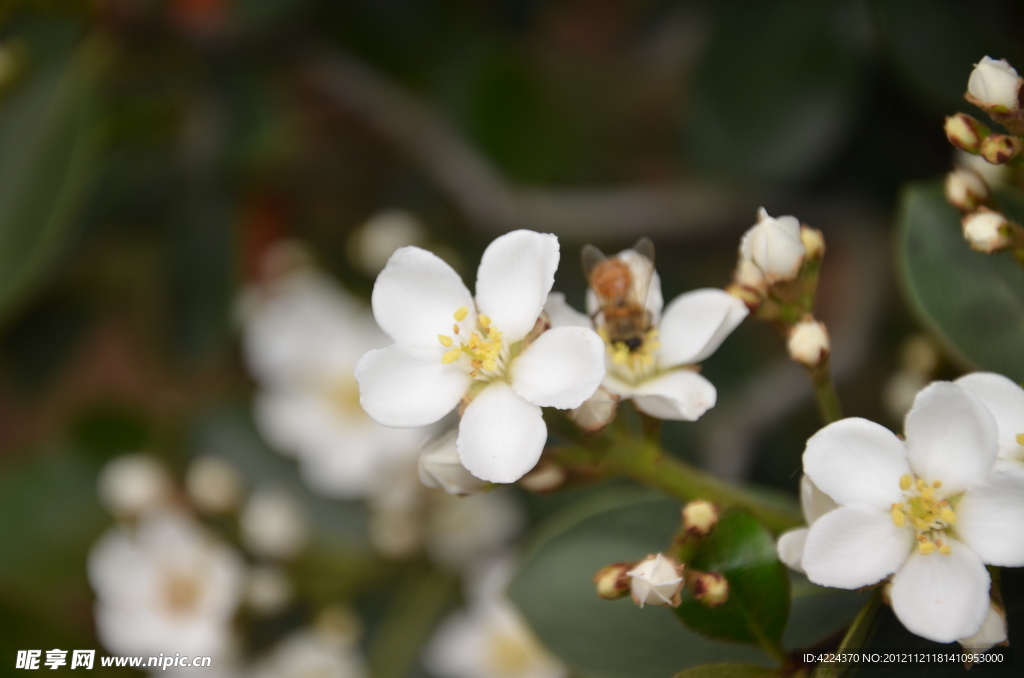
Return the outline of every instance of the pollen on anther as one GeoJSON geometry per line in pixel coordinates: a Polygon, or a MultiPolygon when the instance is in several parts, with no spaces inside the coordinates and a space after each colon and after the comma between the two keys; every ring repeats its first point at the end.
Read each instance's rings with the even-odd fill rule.
{"type": "Polygon", "coordinates": [[[906,474],[901,477],[899,482],[901,490],[906,491],[910,489],[913,483],[912,478],[910,474],[906,474]]]}
{"type": "Polygon", "coordinates": [[[454,362],[459,358],[461,354],[461,350],[458,348],[454,348],[443,355],[441,360],[442,364],[450,364],[454,362]]]}
{"type": "Polygon", "coordinates": [[[906,518],[905,514],[901,511],[902,505],[894,505],[892,509],[891,516],[894,523],[897,527],[901,528],[905,526],[906,518]]]}
{"type": "Polygon", "coordinates": [[[481,314],[478,318],[478,322],[481,327],[486,328],[491,325],[491,321],[488,315],[481,314]]]}
{"type": "Polygon", "coordinates": [[[938,489],[942,487],[943,483],[939,480],[935,480],[934,482],[933,480],[932,486],[934,489],[938,489]]]}
{"type": "Polygon", "coordinates": [[[453,344],[453,338],[443,335],[438,335],[438,339],[442,346],[447,347],[451,347],[453,344]]]}
{"type": "Polygon", "coordinates": [[[463,321],[467,317],[468,313],[468,306],[463,306],[457,309],[453,315],[454,319],[459,322],[463,321]]]}
{"type": "Polygon", "coordinates": [[[1024,446],[1024,433],[1020,433],[1016,435],[1016,442],[1020,445],[1024,446]]]}
{"type": "Polygon", "coordinates": [[[943,555],[950,555],[952,551],[952,547],[948,544],[944,544],[937,550],[943,555]]]}
{"type": "Polygon", "coordinates": [[[951,509],[947,507],[941,509],[940,514],[941,519],[947,523],[951,525],[956,523],[957,519],[955,512],[951,509]]]}
{"type": "Polygon", "coordinates": [[[925,541],[918,544],[918,548],[919,552],[923,555],[929,555],[935,552],[937,548],[934,542],[925,541]]]}

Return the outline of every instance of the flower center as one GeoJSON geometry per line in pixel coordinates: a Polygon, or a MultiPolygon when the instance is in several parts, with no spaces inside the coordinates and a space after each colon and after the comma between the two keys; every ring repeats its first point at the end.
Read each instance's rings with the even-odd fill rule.
{"type": "Polygon", "coordinates": [[[482,314],[477,317],[477,327],[469,331],[459,324],[468,316],[468,308],[464,306],[458,309],[453,315],[456,322],[453,326],[454,338],[446,335],[438,335],[439,342],[449,350],[442,355],[441,362],[445,364],[459,363],[466,367],[473,378],[489,381],[502,375],[509,352],[508,347],[502,338],[502,334],[491,322],[489,317],[482,314]]]}
{"type": "Polygon", "coordinates": [[[945,531],[956,523],[957,517],[948,499],[937,497],[934,491],[942,487],[941,481],[936,480],[930,485],[920,477],[916,481],[909,473],[900,478],[900,487],[904,492],[906,501],[892,505],[891,516],[894,523],[900,528],[908,524],[917,531],[918,550],[925,556],[937,551],[944,555],[949,555],[952,549],[949,543],[945,541],[946,536],[945,531]]]}
{"type": "Polygon", "coordinates": [[[1020,461],[1024,461],[1024,433],[1020,433],[1016,435],[1016,441],[1018,445],[1016,452],[1016,459],[1020,461]]]}
{"type": "Polygon", "coordinates": [[[360,397],[358,384],[353,377],[349,379],[342,379],[328,388],[327,396],[337,413],[351,417],[359,417],[366,415],[360,404],[360,397]]]}
{"type": "Polygon", "coordinates": [[[532,663],[533,655],[536,651],[527,638],[507,631],[499,631],[491,634],[486,663],[496,676],[517,676],[525,673],[532,663]]]}
{"type": "Polygon", "coordinates": [[[613,366],[629,380],[633,381],[645,378],[651,374],[656,366],[655,361],[656,354],[661,345],[657,340],[658,332],[657,328],[649,328],[635,347],[623,340],[612,340],[604,326],[596,330],[606,344],[606,348],[613,366]]]}
{"type": "Polygon", "coordinates": [[[201,591],[201,586],[195,578],[179,573],[168,573],[163,583],[163,601],[170,612],[177,614],[187,612],[193,608],[198,601],[201,591]]]}

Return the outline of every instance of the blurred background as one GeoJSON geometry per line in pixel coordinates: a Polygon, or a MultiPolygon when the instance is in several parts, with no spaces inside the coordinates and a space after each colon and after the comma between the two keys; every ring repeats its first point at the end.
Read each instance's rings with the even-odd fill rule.
{"type": "MultiPolygon", "coordinates": [[[[514,227],[556,233],[563,251],[556,286],[580,309],[585,288],[577,253],[589,241],[612,253],[647,235],[654,239],[666,300],[692,288],[730,284],[738,240],[762,205],[773,215],[792,214],[824,232],[828,246],[818,307],[832,334],[833,365],[846,412],[897,427],[918,388],[932,378],[956,376],[971,364],[938,333],[929,335],[902,279],[896,224],[904,184],[942,176],[956,160],[942,130],[943,116],[970,108],[961,99],[972,65],[986,54],[1024,65],[1020,3],[899,0],[668,1],[664,0],[459,1],[395,0],[7,0],[0,4],[0,610],[0,654],[5,664],[24,648],[98,648],[101,654],[143,654],[96,625],[103,577],[94,545],[107,530],[141,529],[142,504],[156,496],[231,549],[238,601],[221,605],[231,628],[224,674],[274,670],[268,654],[304,629],[331,636],[353,664],[331,663],[329,675],[417,676],[566,675],[549,666],[528,674],[446,666],[437,622],[467,603],[465,554],[502,551],[554,515],[606,488],[583,486],[552,494],[506,489],[494,523],[475,529],[438,499],[333,484],[331,474],[348,474],[317,455],[349,444],[344,422],[325,426],[319,445],[294,431],[315,426],[300,397],[276,408],[265,397],[298,389],[275,369],[332,352],[295,342],[321,318],[354,355],[385,342],[344,326],[362,319],[375,276],[395,247],[412,243],[434,250],[471,282],[483,247],[514,227]],[[111,471],[110,461],[141,453],[136,467],[111,471]],[[276,526],[268,536],[245,527],[253,521],[276,526]],[[295,291],[308,282],[316,302],[295,291]]],[[[726,478],[765,485],[795,496],[804,441],[819,426],[807,378],[768,327],[747,321],[703,367],[719,391],[718,406],[696,423],[665,425],[669,450],[726,478]]],[[[383,473],[389,487],[403,477],[398,461],[383,473]]],[[[416,452],[419,441],[388,444],[416,452]]]]}

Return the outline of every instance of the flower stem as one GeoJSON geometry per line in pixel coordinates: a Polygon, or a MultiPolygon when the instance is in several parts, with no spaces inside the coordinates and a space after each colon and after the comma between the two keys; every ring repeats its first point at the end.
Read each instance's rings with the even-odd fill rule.
{"type": "Polygon", "coordinates": [[[843,417],[842,408],[833,380],[828,359],[826,358],[817,365],[808,369],[814,389],[817,404],[821,418],[826,425],[838,421],[843,417]]]}
{"type": "MultiPolygon", "coordinates": [[[[882,609],[882,598],[880,588],[873,593],[871,597],[854,619],[836,651],[837,654],[843,654],[863,647],[874,623],[877,613],[882,609]]],[[[812,674],[812,678],[838,678],[849,666],[849,662],[844,663],[822,663],[817,666],[812,674]]]]}

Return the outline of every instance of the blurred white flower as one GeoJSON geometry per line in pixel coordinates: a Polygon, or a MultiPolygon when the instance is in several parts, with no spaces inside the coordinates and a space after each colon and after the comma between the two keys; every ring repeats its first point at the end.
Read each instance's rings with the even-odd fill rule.
{"type": "MultiPolygon", "coordinates": [[[[809,476],[805,475],[801,477],[800,490],[800,500],[802,512],[807,526],[812,526],[817,519],[838,507],[836,503],[815,486],[809,476]]],[[[793,570],[804,573],[802,563],[804,547],[808,532],[808,527],[791,529],[780,536],[777,543],[777,551],[780,560],[793,570]]]]}
{"type": "Polygon", "coordinates": [[[270,615],[282,610],[293,598],[293,588],[290,580],[283,570],[274,566],[261,565],[250,568],[245,589],[245,601],[257,613],[263,615],[270,615]]]}
{"type": "Polygon", "coordinates": [[[303,478],[314,490],[330,496],[348,499],[365,497],[385,481],[392,466],[414,458],[426,433],[418,430],[387,429],[366,416],[359,404],[359,391],[353,373],[356,362],[365,351],[384,345],[388,341],[375,324],[366,307],[343,292],[331,279],[313,269],[301,266],[284,273],[264,287],[248,291],[243,316],[243,340],[247,364],[260,385],[255,404],[255,421],[261,433],[276,449],[297,456],[303,478]]]}
{"type": "Polygon", "coordinates": [[[306,517],[294,497],[282,490],[261,488],[254,491],[244,506],[240,519],[241,538],[244,545],[253,553],[259,556],[275,559],[287,559],[296,555],[306,544],[308,536],[308,527],[306,517]]]}
{"type": "Polygon", "coordinates": [[[683,584],[683,565],[659,553],[647,557],[626,574],[631,578],[631,591],[634,602],[642,608],[646,605],[666,606],[677,607],[680,603],[680,597],[683,584]]]}
{"type": "Polygon", "coordinates": [[[242,500],[243,488],[242,480],[236,469],[226,461],[212,456],[204,456],[193,460],[186,469],[185,484],[187,493],[194,506],[200,511],[206,513],[223,513],[237,508],[242,500]]]}
{"type": "Polygon", "coordinates": [[[462,569],[484,558],[506,550],[522,531],[526,523],[525,514],[516,494],[509,489],[498,489],[493,491],[466,497],[455,497],[447,494],[433,493],[426,531],[426,550],[434,561],[453,570],[462,569]]]}
{"type": "Polygon", "coordinates": [[[602,340],[591,330],[575,327],[557,328],[532,338],[560,258],[557,237],[519,229],[499,237],[486,248],[478,270],[475,300],[454,270],[434,254],[412,246],[397,250],[376,280],[372,301],[376,321],[396,343],[367,353],[357,362],[356,373],[363,407],[377,422],[396,427],[424,426],[438,421],[462,402],[464,406],[456,445],[463,465],[477,478],[500,483],[515,482],[537,464],[548,435],[541,407],[576,408],[596,391],[604,374],[602,340]]]}
{"type": "Polygon", "coordinates": [[[564,678],[569,675],[567,669],[540,645],[523,619],[507,598],[505,592],[513,573],[511,561],[502,560],[489,563],[472,579],[467,596],[467,608],[444,619],[426,646],[424,661],[426,668],[440,678],[564,678]]]}
{"type": "Polygon", "coordinates": [[[740,243],[740,257],[756,266],[764,276],[767,284],[790,280],[797,276],[807,250],[801,238],[800,222],[794,216],[785,216],[774,218],[768,215],[764,208],[758,210],[758,222],[745,233],[740,243]]]}
{"type": "Polygon", "coordinates": [[[133,518],[153,509],[164,507],[171,498],[173,486],[170,477],[162,464],[150,455],[144,454],[132,454],[118,457],[107,463],[101,471],[98,480],[98,493],[100,501],[109,512],[118,518],[133,518]]]}
{"type": "Polygon", "coordinates": [[[401,247],[422,245],[426,239],[425,229],[415,215],[407,211],[399,209],[389,209],[376,214],[349,235],[346,244],[346,252],[351,263],[369,275],[376,275],[383,269],[391,255],[401,247]]]}
{"type": "Polygon", "coordinates": [[[239,603],[244,573],[241,559],[233,549],[218,540],[193,521],[179,514],[160,512],[144,516],[133,531],[120,527],[111,529],[92,547],[88,562],[88,576],[97,598],[95,611],[97,634],[110,653],[129,655],[179,654],[194,656],[212,656],[214,665],[231,649],[231,620],[239,603]]]}
{"type": "Polygon", "coordinates": [[[984,56],[982,60],[976,65],[969,77],[968,84],[968,92],[976,101],[979,106],[994,112],[1009,112],[1018,109],[1018,94],[1022,81],[1017,72],[1005,59],[995,60],[988,56],[984,56]]]}
{"type": "Polygon", "coordinates": [[[467,495],[479,493],[488,487],[488,483],[473,476],[461,463],[456,447],[457,429],[453,428],[439,439],[429,444],[420,454],[418,468],[420,480],[428,488],[441,489],[451,495],[467,495]]]}
{"type": "Polygon", "coordinates": [[[340,638],[321,629],[302,629],[285,638],[261,661],[251,671],[252,678],[365,678],[369,675],[364,658],[348,639],[340,638]]]}
{"type": "Polygon", "coordinates": [[[1019,474],[1024,478],[1024,390],[1018,384],[1004,376],[995,373],[975,372],[960,378],[955,383],[973,393],[981,400],[994,417],[998,431],[998,457],[995,463],[995,470],[1019,474]]]}
{"type": "Polygon", "coordinates": [[[947,175],[944,187],[946,201],[961,211],[972,211],[989,199],[990,195],[988,186],[982,176],[973,170],[962,167],[957,167],[947,175]]]}

